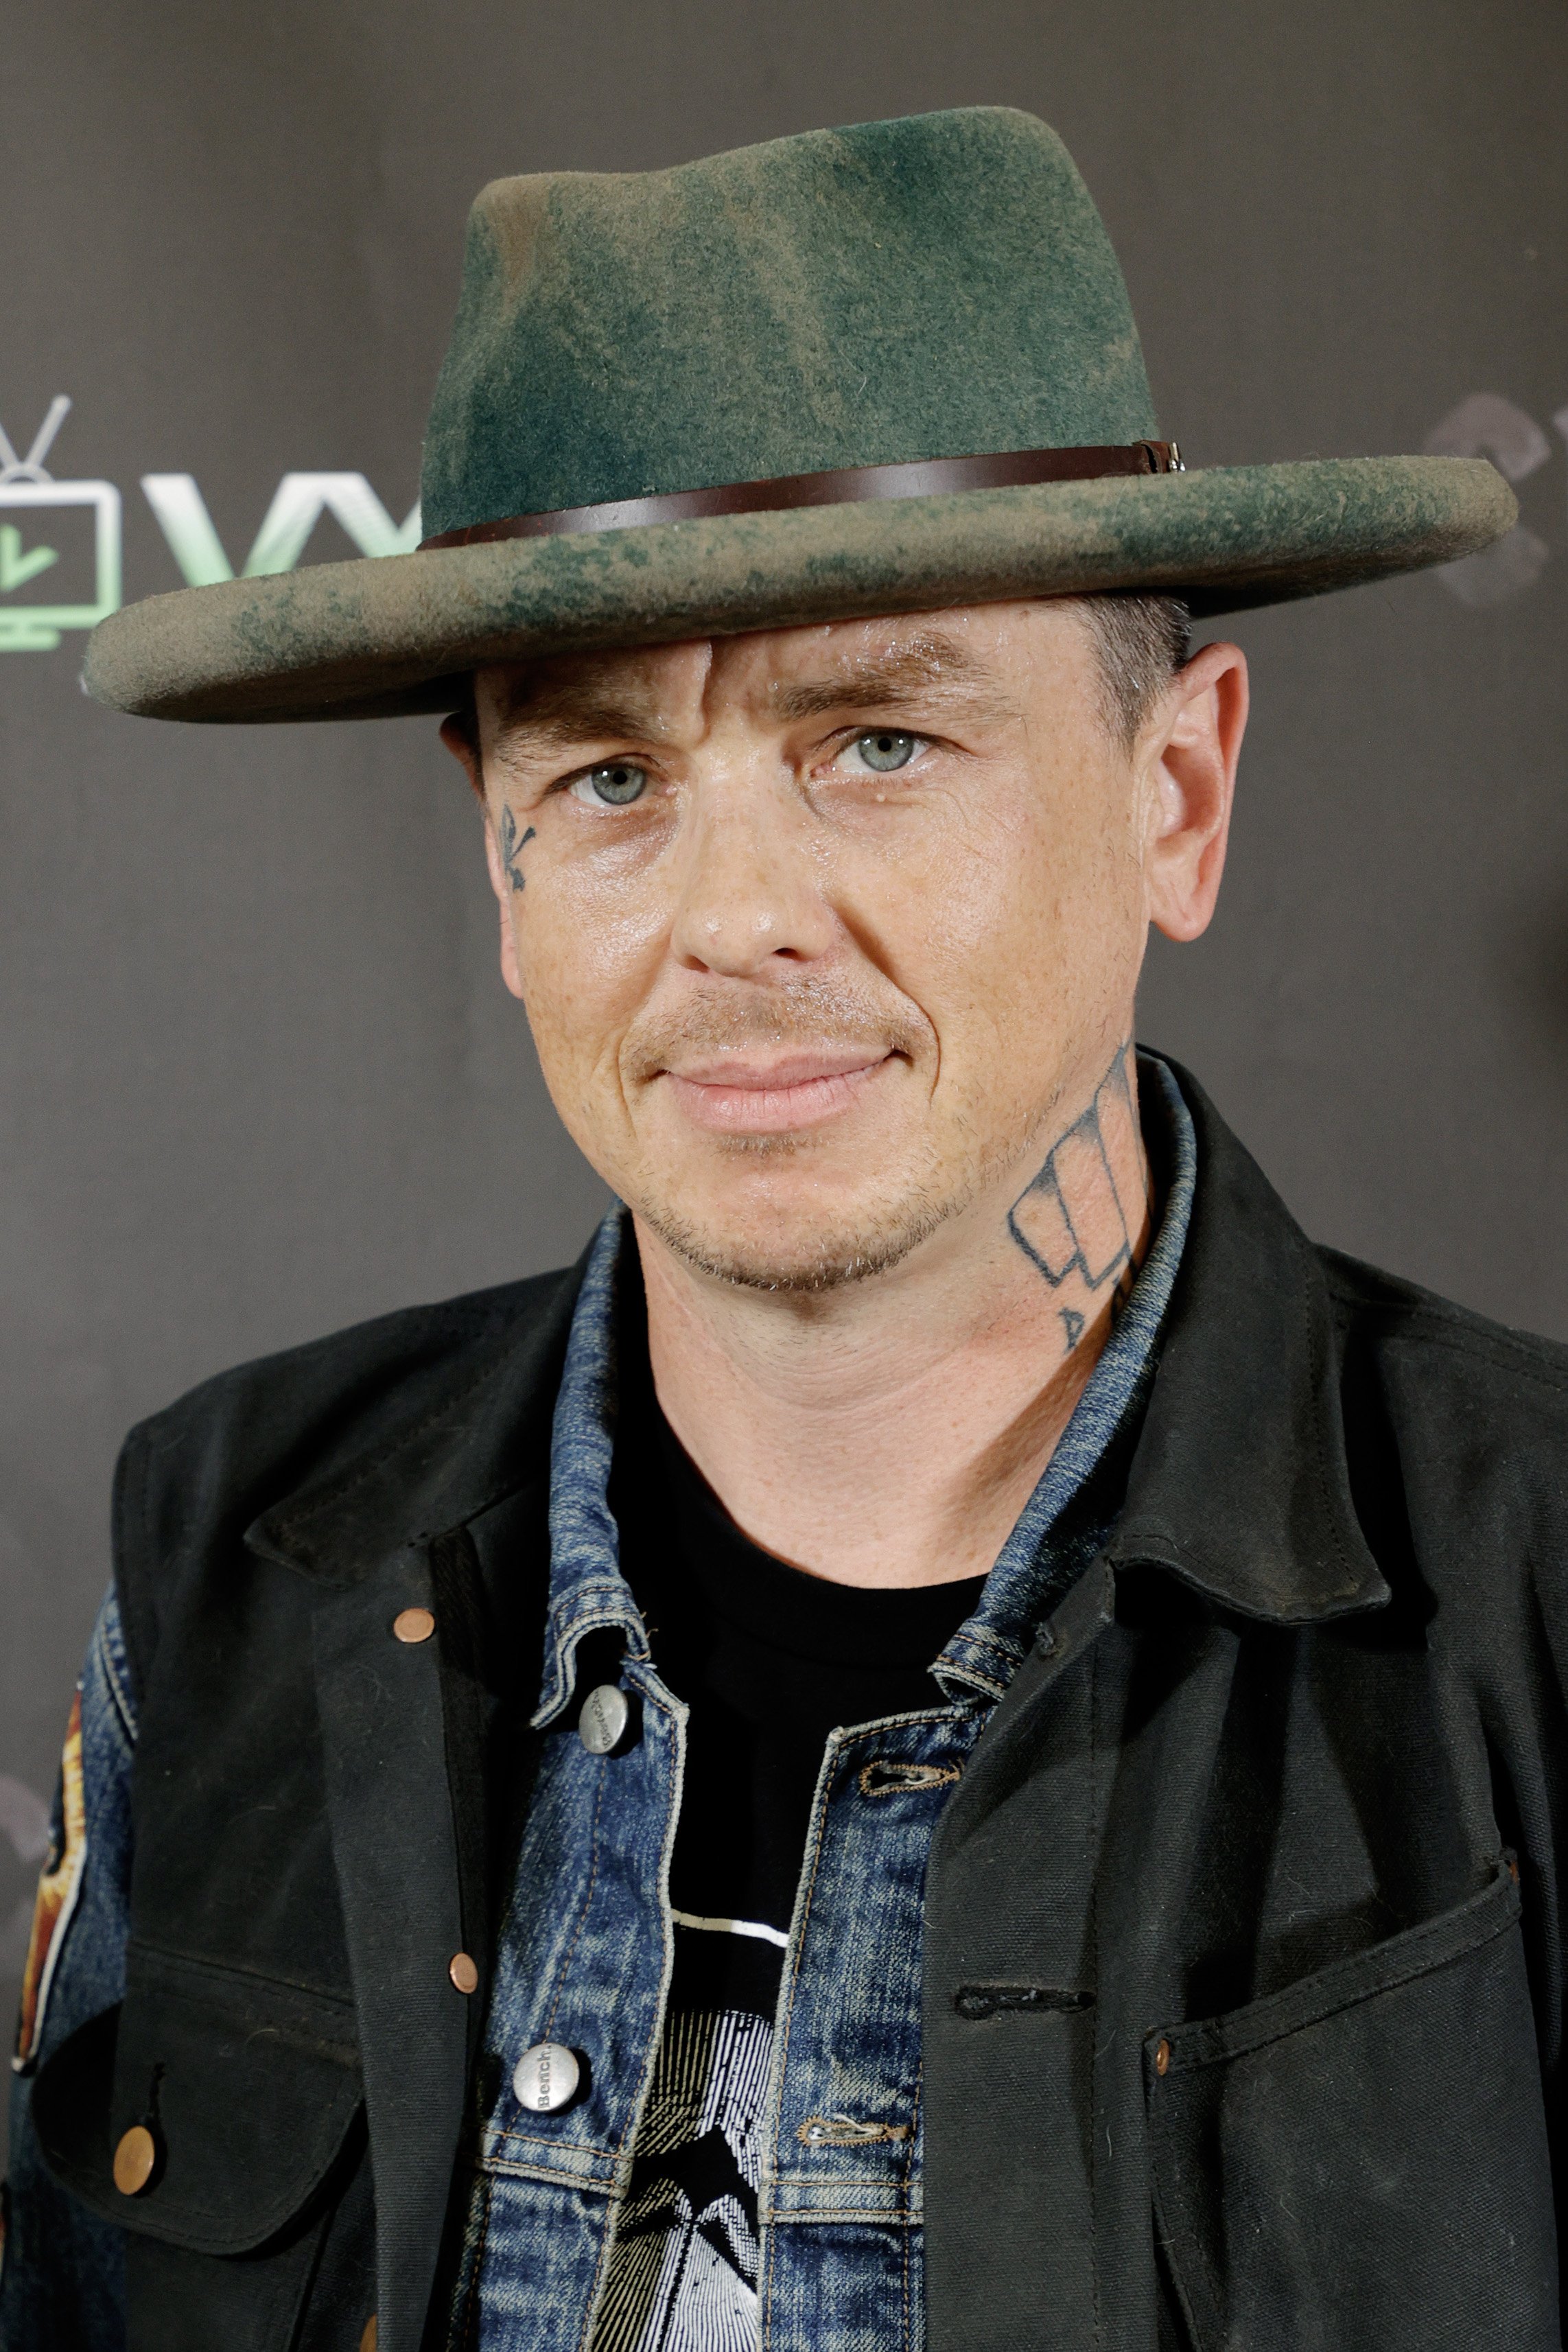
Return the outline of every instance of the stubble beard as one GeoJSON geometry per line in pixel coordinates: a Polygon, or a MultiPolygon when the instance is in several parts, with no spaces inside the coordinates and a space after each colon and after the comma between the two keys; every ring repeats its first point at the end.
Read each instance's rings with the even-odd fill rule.
{"type": "MultiPolygon", "coordinates": [[[[872,1209],[857,1220],[820,1226],[787,1238],[746,1240],[685,1214],[669,1200],[639,1202],[639,1214],[653,1234],[688,1266],[734,1286],[767,1293],[824,1294],[890,1271],[973,1198],[974,1184],[944,1192],[918,1181],[904,1188],[898,1202],[872,1209]]],[[[793,1157],[790,1142],[772,1143],[763,1155],[754,1142],[745,1148],[745,1157],[793,1157]]]]}
{"type": "MultiPolygon", "coordinates": [[[[987,1188],[996,1171],[1013,1163],[1040,1122],[1030,1120],[1028,1134],[982,1144],[957,1167],[946,1166],[935,1147],[926,1150],[924,1167],[904,1175],[896,1196],[834,1218],[801,1219],[797,1230],[774,1236],[744,1238],[715,1218],[700,1219],[683,1210],[670,1195],[644,1197],[634,1204],[643,1223],[677,1257],[693,1269],[736,1287],[772,1294],[824,1295],[890,1272],[946,1224],[965,1213],[987,1188]]],[[[804,1157],[813,1149],[813,1138],[731,1139],[721,1148],[735,1160],[787,1160],[804,1157]]],[[[797,1223],[787,1212],[780,1212],[779,1225],[797,1223]]]]}

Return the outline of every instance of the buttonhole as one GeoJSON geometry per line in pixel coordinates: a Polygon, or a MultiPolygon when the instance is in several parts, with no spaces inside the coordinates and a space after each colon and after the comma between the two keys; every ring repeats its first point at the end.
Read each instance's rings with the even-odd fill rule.
{"type": "Polygon", "coordinates": [[[143,2196],[160,2185],[165,2167],[166,2148],[160,2116],[161,2084],[167,2068],[160,2062],[152,2070],[147,2097],[140,2116],[120,2137],[115,2147],[112,2176],[116,2189],[123,2196],[131,2198],[143,2196]]]}
{"type": "Polygon", "coordinates": [[[1089,1990],[1039,1986],[994,1984],[969,1984],[959,1987],[954,1997],[954,2006],[958,2014],[969,2020],[982,2020],[1004,2013],[1071,2013],[1092,2009],[1096,1996],[1089,1990]]]}
{"type": "Polygon", "coordinates": [[[809,2146],[854,2146],[903,2141],[912,2137],[912,2126],[858,2119],[841,2114],[831,2116],[810,2116],[798,2127],[797,2139],[809,2146]]]}
{"type": "Polygon", "coordinates": [[[925,1789],[956,1782],[961,1777],[962,1766],[956,1763],[938,1766],[925,1766],[899,1763],[882,1759],[872,1759],[862,1769],[859,1776],[859,1788],[867,1797],[882,1797],[904,1791],[925,1789]]]}

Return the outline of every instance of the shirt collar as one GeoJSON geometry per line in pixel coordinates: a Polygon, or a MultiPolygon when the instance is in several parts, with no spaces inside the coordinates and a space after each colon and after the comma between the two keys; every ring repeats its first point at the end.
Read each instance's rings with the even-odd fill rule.
{"type": "MultiPolygon", "coordinates": [[[[988,1578],[982,1601],[934,1664],[933,1672],[950,1696],[976,1693],[998,1699],[1030,1646],[1040,1621],[1103,1544],[1116,1502],[1092,1475],[1114,1450],[1113,1442],[1135,1423],[1153,1370],[1157,1337],[1181,1259],[1196,1190],[1197,1155],[1193,1124],[1176,1080],[1159,1056],[1139,1054],[1140,1094],[1146,1122],[1158,1122],[1167,1148],[1167,1185],[1159,1227],[1113,1330],[1047,1467],[988,1578]]],[[[620,1629],[633,1657],[649,1657],[648,1633],[619,1563],[618,1530],[608,1499],[618,1402],[616,1350],[618,1281],[625,1253],[633,1247],[627,1211],[618,1203],[606,1216],[591,1245],[572,1321],[553,1420],[550,1474],[550,1595],[537,1727],[555,1721],[571,1699],[577,1645],[591,1631],[620,1629]]]]}

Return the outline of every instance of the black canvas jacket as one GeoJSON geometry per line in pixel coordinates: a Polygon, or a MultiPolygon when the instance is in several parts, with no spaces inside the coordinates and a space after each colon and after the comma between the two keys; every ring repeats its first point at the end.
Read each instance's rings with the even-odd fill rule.
{"type": "MultiPolygon", "coordinates": [[[[1246,1153],[1185,1078],[1200,1142],[1197,1207],[1120,1517],[1108,1549],[1042,1629],[946,1808],[931,1863],[925,1956],[925,2249],[932,2352],[1546,2352],[1561,2344],[1553,2184],[1563,2179],[1564,1667],[1568,1665],[1568,1350],[1510,1333],[1307,1243],[1246,1153]]],[[[60,2050],[37,2082],[34,2114],[50,2167],[73,2195],[127,2228],[132,2352],[351,2352],[373,2308],[380,2352],[417,2352],[440,2339],[485,2001],[454,1992],[447,1962],[465,1949],[488,1971],[526,1790],[545,1590],[549,1421],[577,1278],[569,1273],[387,1318],[214,1381],[132,1434],[118,1481],[117,1578],[141,1707],[128,1998],[60,2050]],[[164,2168],[134,2203],[109,2178],[118,2136],[151,2116],[164,2168]],[[437,1639],[401,1645],[392,1620],[414,1603],[434,1612],[437,1639]]]]}

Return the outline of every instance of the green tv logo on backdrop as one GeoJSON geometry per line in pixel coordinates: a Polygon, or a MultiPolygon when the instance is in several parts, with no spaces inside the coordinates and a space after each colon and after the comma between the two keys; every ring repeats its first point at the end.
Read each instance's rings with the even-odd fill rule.
{"type": "MultiPolygon", "coordinates": [[[[0,651],[52,651],[67,630],[89,630],[121,604],[121,500],[119,489],[108,481],[55,479],[45,464],[72,403],[57,395],[24,457],[0,430],[0,651]]],[[[363,555],[374,557],[413,551],[421,537],[418,503],[398,525],[361,473],[289,472],[281,480],[239,574],[247,578],[288,571],[298,563],[321,515],[329,512],[363,555]]],[[[237,576],[194,478],[187,473],[145,475],[140,484],[185,583],[206,586],[237,576]]]]}
{"type": "Polygon", "coordinates": [[[104,480],[55,481],[44,464],[71,404],[66,395],[56,397],[26,457],[21,457],[0,429],[0,652],[52,650],[66,629],[89,629],[120,604],[121,503],[119,489],[104,480]]]}

